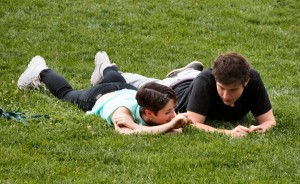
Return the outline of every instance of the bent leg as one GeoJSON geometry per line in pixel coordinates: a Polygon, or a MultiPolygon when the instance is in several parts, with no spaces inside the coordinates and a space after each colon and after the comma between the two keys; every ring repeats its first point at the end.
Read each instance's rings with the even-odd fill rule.
{"type": "Polygon", "coordinates": [[[88,92],[91,90],[74,90],[71,86],[63,77],[52,70],[50,69],[46,69],[41,72],[40,75],[41,80],[46,86],[54,96],[64,101],[66,101],[76,105],[83,110],[87,110],[92,109],[96,101],[96,99],[90,99],[89,95],[92,93],[88,92]]]}
{"type": "Polygon", "coordinates": [[[148,78],[139,74],[129,73],[122,73],[122,75],[126,81],[126,83],[130,84],[134,86],[139,89],[142,86],[150,82],[154,82],[159,83],[161,80],[153,78],[148,78]]]}
{"type": "Polygon", "coordinates": [[[184,81],[192,80],[198,76],[201,72],[202,71],[191,69],[187,70],[185,70],[180,72],[175,76],[174,77],[170,77],[163,79],[160,83],[169,87],[175,86],[175,85],[180,83],[184,81]]]}
{"type": "Polygon", "coordinates": [[[50,91],[54,96],[60,99],[64,99],[64,96],[71,91],[73,91],[73,89],[69,83],[60,75],[58,74],[54,71],[50,69],[44,69],[46,70],[42,70],[40,74],[41,82],[43,82],[50,91]]]}
{"type": "Polygon", "coordinates": [[[183,81],[190,80],[194,79],[197,75],[201,73],[201,71],[190,69],[189,70],[185,70],[179,73],[174,77],[166,78],[162,80],[153,78],[149,78],[141,75],[140,74],[128,73],[122,73],[122,76],[125,78],[126,82],[127,83],[132,85],[136,87],[137,88],[139,88],[144,85],[150,82],[154,82],[170,87],[175,85],[183,81]]]}
{"type": "Polygon", "coordinates": [[[103,74],[103,81],[100,83],[110,83],[117,82],[126,83],[126,81],[122,75],[118,72],[117,68],[113,67],[108,67],[104,69],[103,74]]]}
{"type": "Polygon", "coordinates": [[[124,78],[120,74],[116,74],[108,71],[107,76],[107,80],[113,80],[111,82],[96,85],[86,90],[74,90],[71,86],[62,76],[58,74],[54,71],[50,69],[46,69],[41,72],[40,75],[41,80],[46,86],[54,96],[60,99],[71,103],[77,106],[84,111],[91,110],[99,97],[100,96],[107,93],[112,92],[126,88],[127,89],[131,89],[136,90],[136,88],[128,84],[126,84],[124,78]]]}
{"type": "Polygon", "coordinates": [[[40,74],[41,81],[43,82],[53,95],[59,99],[78,105],[78,100],[79,96],[85,91],[79,90],[74,90],[71,86],[66,80],[65,78],[58,74],[54,71],[50,69],[45,69],[47,70],[43,70],[40,74]]]}

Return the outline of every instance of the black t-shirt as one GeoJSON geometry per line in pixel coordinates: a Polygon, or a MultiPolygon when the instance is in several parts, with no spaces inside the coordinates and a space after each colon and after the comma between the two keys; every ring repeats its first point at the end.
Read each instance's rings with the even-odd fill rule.
{"type": "Polygon", "coordinates": [[[193,81],[186,81],[175,86],[174,87],[177,97],[177,101],[175,109],[178,112],[182,112],[191,111],[205,116],[211,119],[235,121],[240,119],[246,115],[250,110],[255,117],[256,117],[265,113],[272,108],[269,98],[264,85],[258,72],[251,68],[250,75],[250,79],[248,84],[245,88],[240,98],[235,102],[234,107],[228,106],[224,104],[220,96],[218,95],[215,78],[212,74],[212,69],[202,71],[193,81]]]}

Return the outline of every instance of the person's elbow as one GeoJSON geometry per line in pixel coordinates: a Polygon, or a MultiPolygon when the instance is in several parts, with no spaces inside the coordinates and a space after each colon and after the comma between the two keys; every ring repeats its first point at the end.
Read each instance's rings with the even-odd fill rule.
{"type": "Polygon", "coordinates": [[[270,123],[270,128],[275,127],[276,126],[276,122],[275,117],[270,123]]]}

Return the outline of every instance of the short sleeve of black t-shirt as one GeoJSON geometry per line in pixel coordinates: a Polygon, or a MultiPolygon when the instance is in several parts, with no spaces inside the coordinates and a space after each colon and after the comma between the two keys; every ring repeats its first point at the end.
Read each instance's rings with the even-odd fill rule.
{"type": "Polygon", "coordinates": [[[207,118],[223,120],[238,120],[245,116],[250,110],[255,117],[256,117],[265,113],[271,109],[271,104],[267,93],[264,85],[258,72],[251,68],[250,76],[250,80],[248,84],[244,89],[242,96],[236,101],[234,107],[228,106],[225,105],[218,94],[216,86],[216,82],[212,74],[212,70],[210,69],[204,71],[195,78],[188,90],[190,91],[185,94],[189,94],[186,110],[190,111],[206,116],[207,118]]]}
{"type": "Polygon", "coordinates": [[[212,103],[211,99],[218,98],[218,94],[216,92],[215,84],[216,85],[213,77],[211,74],[211,70],[205,70],[195,78],[192,84],[189,89],[190,93],[190,95],[187,106],[187,110],[190,111],[195,112],[202,115],[207,116],[209,115],[212,108],[212,103]]]}

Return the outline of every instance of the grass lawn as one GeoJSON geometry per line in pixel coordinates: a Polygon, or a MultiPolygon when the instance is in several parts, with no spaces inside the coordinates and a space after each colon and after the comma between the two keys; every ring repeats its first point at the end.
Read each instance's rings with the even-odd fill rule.
{"type": "MultiPolygon", "coordinates": [[[[0,106],[7,111],[21,111],[27,115],[40,114],[48,114],[50,118],[27,119],[29,127],[13,120],[0,119],[0,183],[231,183],[298,183],[300,179],[300,68],[299,64],[300,52],[300,2],[296,0],[284,0],[241,1],[237,0],[219,1],[210,0],[196,1],[163,1],[157,0],[149,1],[85,0],[48,1],[44,0],[0,0],[0,106]],[[122,71],[139,73],[151,77],[162,78],[172,69],[183,66],[194,60],[200,60],[206,67],[210,67],[215,57],[221,53],[229,51],[237,52],[246,57],[254,68],[259,71],[269,93],[277,123],[276,127],[264,134],[252,134],[243,138],[232,138],[215,133],[206,133],[191,127],[186,128],[181,135],[120,135],[97,116],[88,116],[76,107],[53,97],[47,90],[31,91],[22,91],[17,88],[17,80],[33,56],[42,55],[47,62],[48,66],[65,76],[76,90],[90,87],[90,77],[94,67],[94,55],[100,50],[105,50],[122,71]]],[[[250,113],[238,124],[249,125],[255,121],[250,113]]],[[[227,122],[215,122],[217,127],[230,128],[235,126],[227,122]]]]}

